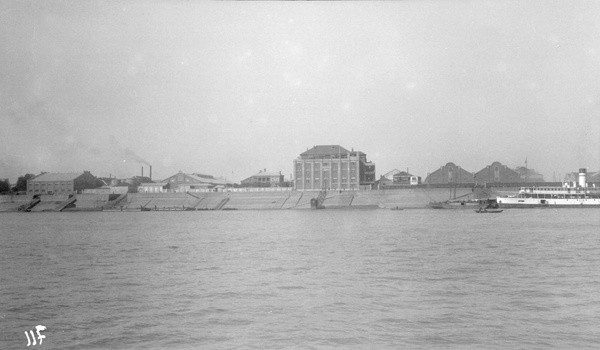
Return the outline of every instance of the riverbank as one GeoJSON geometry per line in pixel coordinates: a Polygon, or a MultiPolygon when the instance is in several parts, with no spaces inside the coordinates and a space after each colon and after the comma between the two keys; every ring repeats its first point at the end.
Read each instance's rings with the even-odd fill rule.
{"type": "MultiPolygon", "coordinates": [[[[319,191],[262,191],[260,192],[213,192],[191,193],[129,193],[109,201],[109,195],[97,194],[80,194],[71,196],[43,195],[39,196],[39,202],[34,204],[36,199],[27,195],[0,196],[0,212],[29,211],[107,211],[192,210],[268,210],[311,209],[311,199],[318,197],[319,191]]],[[[500,192],[490,188],[403,188],[405,189],[327,191],[323,204],[326,209],[354,209],[425,208],[431,202],[446,201],[452,197],[478,199],[493,198],[500,192]]],[[[502,188],[502,192],[516,192],[518,188],[502,188]]]]}

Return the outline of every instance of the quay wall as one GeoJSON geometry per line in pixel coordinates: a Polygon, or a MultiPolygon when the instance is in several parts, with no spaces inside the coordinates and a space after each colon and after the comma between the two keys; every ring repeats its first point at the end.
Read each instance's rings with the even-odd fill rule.
{"type": "MultiPolygon", "coordinates": [[[[130,193],[110,209],[109,198],[106,194],[85,194],[76,196],[77,200],[65,210],[71,211],[84,210],[100,210],[105,209],[135,211],[144,208],[152,210],[182,210],[186,209],[207,210],[268,210],[311,209],[311,199],[319,196],[319,191],[271,191],[249,192],[226,192],[164,193],[130,193]]],[[[498,189],[448,188],[411,187],[400,189],[327,191],[324,203],[325,209],[362,208],[425,208],[430,202],[442,202],[454,197],[463,199],[476,198],[493,198],[500,194],[516,193],[518,188],[503,187],[498,189]]],[[[29,204],[33,198],[24,194],[23,196],[0,196],[0,211],[18,211],[19,206],[29,204]]],[[[41,202],[31,209],[33,211],[56,211],[68,200],[67,196],[41,196],[41,202]]]]}

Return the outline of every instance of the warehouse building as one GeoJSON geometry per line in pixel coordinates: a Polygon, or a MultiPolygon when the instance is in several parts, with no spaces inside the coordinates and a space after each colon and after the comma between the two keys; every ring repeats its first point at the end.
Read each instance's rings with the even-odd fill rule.
{"type": "Polygon", "coordinates": [[[514,170],[509,168],[501,163],[496,161],[474,174],[474,180],[476,184],[482,184],[505,183],[516,183],[521,181],[520,174],[514,170]]]}
{"type": "Polygon", "coordinates": [[[85,171],[81,173],[44,173],[33,178],[27,181],[27,194],[36,195],[36,194],[57,195],[74,194],[80,192],[84,189],[95,188],[100,187],[103,183],[94,176],[89,171],[85,171]]]}
{"type": "Polygon", "coordinates": [[[441,168],[429,174],[428,174],[424,182],[426,184],[450,184],[469,183],[473,183],[474,178],[472,173],[465,170],[451,162],[450,162],[445,165],[440,167],[441,168]]]}

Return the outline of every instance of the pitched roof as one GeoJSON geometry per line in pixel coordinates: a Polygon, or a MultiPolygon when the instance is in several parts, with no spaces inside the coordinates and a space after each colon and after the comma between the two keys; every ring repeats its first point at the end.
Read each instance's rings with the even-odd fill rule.
{"type": "Polygon", "coordinates": [[[279,172],[267,172],[261,171],[261,172],[254,174],[253,177],[264,176],[279,176],[283,175],[279,172]]]}
{"type": "Polygon", "coordinates": [[[195,184],[201,184],[199,183],[205,184],[222,185],[233,184],[233,182],[224,178],[219,178],[209,175],[200,174],[194,173],[184,173],[180,171],[180,172],[167,178],[162,181],[165,182],[169,182],[169,178],[170,179],[176,176],[183,175],[193,180],[193,182],[189,183],[186,182],[186,184],[194,185],[195,184]]]}
{"type": "Polygon", "coordinates": [[[394,176],[393,175],[401,173],[401,171],[397,169],[394,169],[383,175],[382,176],[386,178],[391,179],[389,178],[394,176]]]}
{"type": "Polygon", "coordinates": [[[320,155],[330,155],[344,153],[349,153],[350,151],[338,145],[318,145],[320,146],[315,146],[311,149],[301,153],[301,156],[320,155]]]}
{"type": "Polygon", "coordinates": [[[83,174],[84,173],[46,173],[38,176],[34,178],[28,181],[39,182],[62,181],[71,181],[77,178],[83,174]]]}
{"type": "Polygon", "coordinates": [[[198,176],[198,174],[185,174],[189,177],[192,178],[200,183],[207,183],[219,185],[233,184],[233,182],[223,178],[210,177],[198,176]]]}

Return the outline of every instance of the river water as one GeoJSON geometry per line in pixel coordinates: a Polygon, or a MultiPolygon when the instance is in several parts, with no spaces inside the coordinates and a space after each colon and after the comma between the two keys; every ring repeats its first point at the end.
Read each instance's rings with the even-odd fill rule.
{"type": "Polygon", "coordinates": [[[470,210],[339,210],[43,213],[0,213],[0,349],[402,349],[543,349],[600,348],[600,209],[512,209],[499,214],[477,214],[470,210]],[[38,325],[45,326],[43,343],[29,348],[26,332],[38,325]]]}

